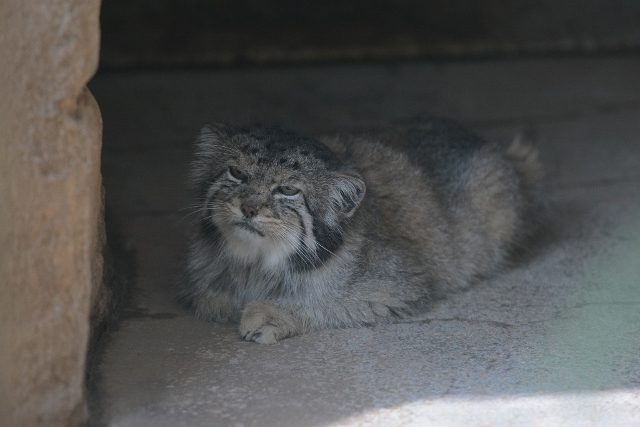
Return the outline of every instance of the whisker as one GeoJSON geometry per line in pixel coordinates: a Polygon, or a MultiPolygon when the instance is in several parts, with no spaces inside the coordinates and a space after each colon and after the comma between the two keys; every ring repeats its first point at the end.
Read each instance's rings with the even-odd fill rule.
{"type": "Polygon", "coordinates": [[[296,242],[292,236],[284,230],[278,230],[276,233],[279,239],[286,243],[293,248],[298,255],[300,251],[296,242]]]}
{"type": "Polygon", "coordinates": [[[294,253],[298,253],[298,252],[297,248],[293,245],[292,245],[290,240],[288,236],[286,236],[281,232],[277,231],[274,235],[275,238],[278,244],[280,244],[283,249],[285,250],[290,247],[293,247],[294,253]]]}
{"type": "MultiPolygon", "coordinates": [[[[300,257],[306,260],[310,266],[316,265],[319,260],[321,265],[325,265],[325,261],[321,260],[317,253],[311,250],[305,244],[304,248],[299,248],[301,247],[296,246],[296,251],[300,257]]],[[[287,223],[290,225],[296,227],[300,232],[303,228],[293,223],[287,223]]]]}
{"type": "Polygon", "coordinates": [[[180,208],[175,211],[176,213],[189,209],[200,208],[201,206],[201,204],[199,203],[195,203],[191,205],[190,205],[180,208]]]}
{"type": "Polygon", "coordinates": [[[286,230],[282,230],[277,232],[278,236],[284,239],[293,247],[296,254],[300,256],[304,263],[310,267],[314,266],[313,260],[308,252],[301,249],[300,248],[293,236],[291,236],[286,230]]]}
{"type": "Polygon", "coordinates": [[[197,214],[201,212],[205,212],[209,209],[205,207],[204,208],[200,208],[195,210],[195,211],[189,213],[180,219],[179,221],[183,221],[187,218],[193,215],[197,214]]]}
{"type": "MultiPolygon", "coordinates": [[[[344,259],[337,254],[331,251],[319,242],[314,238],[314,243],[321,249],[326,251],[344,263],[346,262],[344,259]]],[[[304,228],[300,225],[292,222],[286,221],[284,221],[286,225],[295,227],[299,229],[299,230],[303,230],[304,228]]],[[[319,258],[319,256],[314,251],[314,255],[319,258]]]]}
{"type": "Polygon", "coordinates": [[[316,240],[315,242],[317,246],[318,246],[329,253],[333,256],[335,257],[343,263],[346,263],[346,261],[341,257],[337,254],[331,251],[321,244],[316,240]]]}
{"type": "MultiPolygon", "coordinates": [[[[217,207],[215,202],[213,203],[208,203],[203,206],[201,205],[194,205],[193,207],[189,207],[189,209],[194,209],[194,210],[183,217],[178,221],[182,221],[191,216],[199,213],[208,211],[210,209],[214,209],[217,207]]],[[[187,209],[186,207],[185,209],[181,209],[183,210],[187,209]]]]}

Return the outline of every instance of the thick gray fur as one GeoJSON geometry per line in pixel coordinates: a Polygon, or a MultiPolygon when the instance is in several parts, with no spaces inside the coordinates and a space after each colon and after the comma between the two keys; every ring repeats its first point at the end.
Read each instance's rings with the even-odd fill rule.
{"type": "Polygon", "coordinates": [[[178,297],[202,319],[219,322],[239,321],[242,338],[262,343],[271,343],[315,329],[353,327],[398,320],[424,312],[431,301],[449,292],[465,288],[475,281],[496,272],[514,248],[523,246],[527,237],[535,230],[543,204],[540,199],[541,169],[534,150],[516,141],[507,150],[483,140],[452,121],[433,118],[393,125],[383,130],[325,138],[323,142],[275,127],[261,125],[242,127],[219,125],[204,127],[198,140],[192,178],[198,192],[199,224],[188,255],[186,285],[178,297]]]}

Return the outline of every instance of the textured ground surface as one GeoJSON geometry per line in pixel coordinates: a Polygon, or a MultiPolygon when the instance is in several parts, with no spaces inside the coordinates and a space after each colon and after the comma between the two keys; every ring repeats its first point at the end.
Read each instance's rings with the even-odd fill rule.
{"type": "Polygon", "coordinates": [[[109,210],[136,262],[135,296],[106,340],[96,367],[93,418],[96,425],[125,426],[380,426],[582,425],[639,425],[640,419],[640,62],[639,57],[537,59],[509,61],[418,63],[100,75],[91,84],[105,121],[103,168],[109,210]],[[433,312],[413,322],[355,330],[332,330],[312,333],[268,347],[239,340],[235,325],[201,323],[174,302],[190,221],[185,181],[193,137],[203,123],[219,120],[276,122],[314,134],[380,123],[421,112],[456,117],[488,137],[506,141],[521,131],[535,138],[547,171],[554,212],[549,230],[527,257],[505,273],[437,304],[433,312]]]}

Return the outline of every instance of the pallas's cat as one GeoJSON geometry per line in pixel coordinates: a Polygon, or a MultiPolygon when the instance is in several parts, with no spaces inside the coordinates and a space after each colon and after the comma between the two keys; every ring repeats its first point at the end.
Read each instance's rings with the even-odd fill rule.
{"type": "Polygon", "coordinates": [[[222,125],[206,126],[200,134],[191,178],[197,189],[198,225],[188,254],[185,285],[178,297],[202,319],[218,322],[239,321],[241,338],[266,344],[316,329],[354,327],[405,319],[425,311],[434,298],[462,288],[497,271],[512,250],[523,245],[537,223],[541,171],[535,151],[517,142],[503,149],[472,134],[453,121],[435,118],[394,125],[382,130],[336,136],[322,141],[273,126],[256,125],[241,127],[222,125]]]}

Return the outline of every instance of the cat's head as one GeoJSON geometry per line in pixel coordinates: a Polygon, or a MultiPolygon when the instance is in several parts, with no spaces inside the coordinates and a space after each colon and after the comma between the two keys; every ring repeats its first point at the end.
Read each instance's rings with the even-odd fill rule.
{"type": "Polygon", "coordinates": [[[354,167],[339,158],[321,142],[277,127],[260,125],[241,127],[216,125],[204,127],[197,142],[197,151],[192,173],[192,179],[197,188],[203,226],[221,238],[220,243],[234,258],[247,264],[260,263],[268,267],[306,269],[318,267],[338,250],[343,242],[344,227],[356,211],[365,194],[365,184],[354,167]]]}

